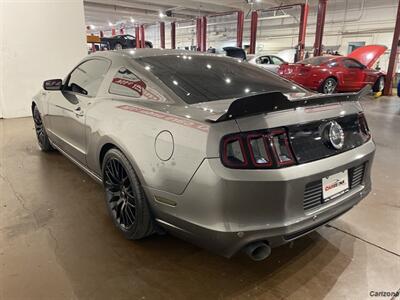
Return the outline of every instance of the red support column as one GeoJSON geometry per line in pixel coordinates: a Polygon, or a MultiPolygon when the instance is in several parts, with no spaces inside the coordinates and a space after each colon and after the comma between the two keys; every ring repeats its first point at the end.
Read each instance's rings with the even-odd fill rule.
{"type": "Polygon", "coordinates": [[[136,48],[141,48],[140,37],[140,30],[139,26],[136,26],[135,29],[135,36],[136,48]]]}
{"type": "Polygon", "coordinates": [[[201,18],[197,18],[196,21],[196,51],[200,51],[201,47],[201,18]]]}
{"type": "Polygon", "coordinates": [[[238,11],[237,14],[237,47],[242,48],[243,44],[243,40],[244,22],[244,12],[242,11],[238,11]]]}
{"type": "Polygon", "coordinates": [[[207,17],[205,16],[202,17],[201,28],[201,51],[204,52],[207,50],[207,17]]]}
{"type": "Polygon", "coordinates": [[[104,32],[102,31],[99,32],[100,38],[103,38],[104,36],[104,32]]]}
{"type": "Polygon", "coordinates": [[[171,22],[171,49],[175,49],[176,47],[176,24],[175,22],[171,22]]]}
{"type": "Polygon", "coordinates": [[[314,47],[314,56],[320,56],[322,53],[322,44],[324,28],[325,23],[325,19],[327,4],[327,0],[319,0],[318,9],[317,21],[316,28],[316,33],[314,47]]]}
{"type": "Polygon", "coordinates": [[[165,49],[165,24],[164,22],[160,22],[160,48],[165,49]]]}
{"type": "Polygon", "coordinates": [[[256,11],[252,11],[251,18],[251,23],[250,42],[250,54],[255,54],[256,46],[257,29],[258,17],[258,12],[256,11]]]}
{"type": "Polygon", "coordinates": [[[112,34],[111,32],[112,36],[114,36],[116,35],[116,29],[114,28],[112,28],[112,34]]]}
{"type": "Polygon", "coordinates": [[[140,28],[140,42],[141,48],[146,48],[145,39],[145,30],[144,25],[141,25],[140,28]]]}
{"type": "Polygon", "coordinates": [[[302,60],[304,59],[305,41],[306,35],[307,21],[309,8],[308,3],[306,3],[301,5],[300,28],[299,26],[298,50],[297,60],[302,60]]]}
{"type": "Polygon", "coordinates": [[[398,56],[398,47],[400,35],[400,1],[399,1],[397,13],[397,17],[396,22],[393,39],[392,43],[390,56],[388,70],[385,82],[384,95],[388,96],[392,95],[393,81],[396,71],[395,73],[396,67],[396,63],[398,56]]]}

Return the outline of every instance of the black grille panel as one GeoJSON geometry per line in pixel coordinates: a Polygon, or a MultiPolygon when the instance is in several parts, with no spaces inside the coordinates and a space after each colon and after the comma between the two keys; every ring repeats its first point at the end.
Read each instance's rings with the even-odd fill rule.
{"type": "Polygon", "coordinates": [[[354,188],[361,184],[363,180],[364,174],[365,164],[363,164],[359,166],[351,169],[349,171],[349,179],[350,189],[354,188]]]}
{"type": "MultiPolygon", "coordinates": [[[[318,180],[307,184],[305,188],[304,195],[303,206],[304,210],[309,210],[316,207],[320,206],[324,203],[322,189],[322,180],[318,180]]],[[[364,177],[365,167],[365,163],[356,167],[348,169],[349,181],[349,186],[350,190],[362,184],[364,177]]]]}
{"type": "Polygon", "coordinates": [[[320,180],[318,181],[312,182],[308,184],[307,185],[304,194],[304,200],[303,205],[305,210],[307,210],[313,208],[322,204],[322,181],[320,180]]]}

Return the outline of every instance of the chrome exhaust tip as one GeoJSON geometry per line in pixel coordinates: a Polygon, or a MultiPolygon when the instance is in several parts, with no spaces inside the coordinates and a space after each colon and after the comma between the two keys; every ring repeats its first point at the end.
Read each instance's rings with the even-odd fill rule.
{"type": "Polygon", "coordinates": [[[246,246],[245,245],[244,252],[254,261],[260,261],[266,259],[271,253],[271,247],[265,243],[263,242],[253,242],[255,243],[251,243],[246,246]]]}

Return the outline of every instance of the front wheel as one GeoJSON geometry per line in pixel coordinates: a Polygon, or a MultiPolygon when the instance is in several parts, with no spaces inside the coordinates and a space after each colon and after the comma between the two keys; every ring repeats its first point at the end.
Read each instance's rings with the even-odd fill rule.
{"type": "Polygon", "coordinates": [[[373,87],[373,92],[377,93],[378,92],[382,92],[384,90],[385,82],[384,77],[382,76],[378,78],[373,87]]]}
{"type": "Polygon", "coordinates": [[[116,149],[111,149],[105,155],[102,168],[103,172],[103,182],[105,190],[107,207],[114,223],[124,235],[127,239],[140,239],[152,234],[154,231],[154,222],[148,205],[147,200],[140,182],[132,166],[122,152],[116,149]]]}
{"type": "Polygon", "coordinates": [[[46,152],[54,150],[54,148],[52,147],[48,137],[39,111],[36,105],[35,105],[33,109],[33,117],[35,129],[36,134],[39,146],[40,147],[42,151],[46,152]]]}
{"type": "Polygon", "coordinates": [[[331,78],[327,78],[323,83],[320,89],[320,92],[324,94],[332,94],[336,92],[337,85],[337,81],[335,78],[329,77],[331,78]]]}

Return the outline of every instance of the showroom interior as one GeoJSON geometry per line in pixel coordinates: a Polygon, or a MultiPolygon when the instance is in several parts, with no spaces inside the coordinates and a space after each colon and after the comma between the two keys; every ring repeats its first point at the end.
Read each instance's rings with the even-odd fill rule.
{"type": "Polygon", "coordinates": [[[400,161],[400,0],[152,0],[0,0],[0,299],[400,299],[400,161]]]}

